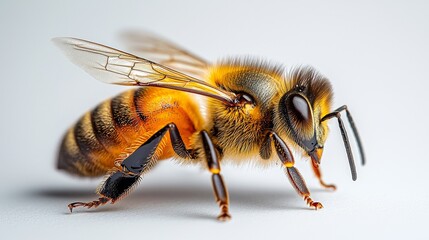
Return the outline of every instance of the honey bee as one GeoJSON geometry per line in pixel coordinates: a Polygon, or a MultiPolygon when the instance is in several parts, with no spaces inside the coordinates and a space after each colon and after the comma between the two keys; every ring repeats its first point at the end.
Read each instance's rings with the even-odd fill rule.
{"type": "Polygon", "coordinates": [[[294,165],[295,159],[291,149],[310,158],[312,169],[323,187],[335,189],[335,185],[324,183],[320,168],[323,148],[329,132],[327,120],[337,118],[347,154],[353,181],[357,178],[356,169],[348,136],[340,114],[345,111],[356,140],[363,165],[365,160],[362,144],[352,117],[346,105],[331,110],[333,93],[330,81],[311,67],[300,67],[284,73],[283,67],[255,59],[225,59],[212,64],[168,41],[153,35],[143,34],[137,36],[134,47],[141,57],[89,41],[73,38],[54,38],[54,43],[77,65],[102,82],[136,87],[101,103],[93,110],[85,114],[65,134],[60,147],[57,163],[58,168],[74,175],[90,177],[107,176],[97,189],[98,199],[90,202],[75,202],[68,205],[70,211],[77,207],[93,208],[110,202],[114,203],[126,195],[138,182],[141,176],[147,172],[160,160],[174,159],[181,163],[198,164],[210,171],[215,199],[220,209],[218,219],[224,221],[230,219],[228,192],[221,174],[221,162],[228,161],[242,163],[252,161],[263,165],[280,163],[296,191],[311,208],[322,209],[322,204],[313,200],[302,176],[294,165]]]}

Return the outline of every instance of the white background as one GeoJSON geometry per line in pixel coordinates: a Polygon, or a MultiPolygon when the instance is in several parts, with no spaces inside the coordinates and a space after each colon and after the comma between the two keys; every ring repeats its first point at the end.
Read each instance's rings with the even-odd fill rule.
{"type": "Polygon", "coordinates": [[[130,238],[153,239],[226,239],[230,238],[249,239],[255,238],[276,239],[370,239],[377,237],[384,239],[428,239],[426,226],[429,209],[427,135],[427,109],[429,37],[429,7],[426,1],[277,1],[119,1],[112,3],[105,1],[13,1],[0,2],[1,57],[0,86],[0,142],[2,171],[0,175],[0,230],[3,239],[29,239],[34,237],[48,239],[107,239],[130,238]],[[310,64],[329,78],[334,86],[336,106],[348,104],[358,125],[367,152],[368,164],[364,167],[358,166],[358,181],[352,182],[340,135],[335,120],[330,123],[332,131],[326,146],[322,165],[326,181],[336,183],[339,189],[333,193],[320,188],[305,158],[296,164],[303,174],[315,200],[323,202],[325,208],[319,212],[309,209],[295,192],[282,171],[277,167],[266,169],[243,167],[223,166],[223,174],[230,191],[232,222],[218,223],[215,219],[219,210],[213,199],[209,174],[196,167],[177,166],[171,162],[164,162],[144,178],[139,187],[128,197],[116,204],[92,210],[78,209],[71,215],[65,205],[73,201],[87,201],[95,198],[94,190],[100,180],[81,180],[56,171],[54,164],[57,145],[63,133],[83,113],[105,99],[123,91],[125,87],[102,84],[71,64],[49,40],[58,36],[75,36],[126,50],[118,39],[119,32],[129,29],[144,29],[154,31],[184,46],[207,59],[214,60],[225,56],[252,55],[282,63],[287,67],[310,64]]]}

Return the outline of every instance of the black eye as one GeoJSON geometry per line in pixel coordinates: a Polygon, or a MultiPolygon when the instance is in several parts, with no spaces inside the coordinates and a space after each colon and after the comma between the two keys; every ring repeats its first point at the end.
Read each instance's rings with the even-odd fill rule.
{"type": "Polygon", "coordinates": [[[300,94],[302,93],[293,92],[293,93],[286,94],[280,99],[279,108],[279,115],[286,124],[286,126],[291,133],[296,142],[298,142],[301,146],[305,146],[307,149],[307,142],[312,139],[315,135],[313,116],[312,109],[310,104],[305,95],[300,94]]]}
{"type": "Polygon", "coordinates": [[[300,94],[296,93],[292,93],[291,95],[285,96],[284,100],[284,105],[279,106],[286,108],[285,114],[285,118],[292,128],[297,132],[309,134],[313,134],[313,122],[311,108],[308,102],[304,96],[300,94]]]}
{"type": "Polygon", "coordinates": [[[291,97],[291,108],[292,106],[295,113],[296,111],[296,115],[299,119],[300,120],[306,122],[311,118],[310,110],[307,102],[304,98],[299,95],[295,95],[291,97]]]}

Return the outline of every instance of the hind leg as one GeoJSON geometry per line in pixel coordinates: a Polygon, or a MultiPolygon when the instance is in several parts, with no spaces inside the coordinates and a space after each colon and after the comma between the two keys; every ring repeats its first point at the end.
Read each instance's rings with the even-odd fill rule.
{"type": "Polygon", "coordinates": [[[101,196],[98,200],[87,202],[75,202],[68,205],[71,212],[76,207],[85,207],[90,208],[105,204],[110,201],[113,203],[125,195],[138,181],[141,174],[148,170],[149,166],[153,164],[154,159],[153,157],[162,139],[168,130],[169,132],[172,145],[175,152],[182,158],[188,158],[192,157],[192,152],[186,149],[185,145],[175,124],[174,123],[170,123],[157,132],[146,141],[121,163],[121,169],[117,169],[112,172],[106,180],[99,188],[97,192],[101,196]]]}
{"type": "Polygon", "coordinates": [[[98,192],[101,197],[97,200],[89,202],[75,202],[68,205],[71,213],[73,208],[80,207],[86,207],[88,208],[97,207],[100,205],[104,205],[110,201],[113,203],[126,193],[139,179],[140,175],[135,175],[126,173],[120,170],[117,170],[111,174],[103,184],[98,192]]]}

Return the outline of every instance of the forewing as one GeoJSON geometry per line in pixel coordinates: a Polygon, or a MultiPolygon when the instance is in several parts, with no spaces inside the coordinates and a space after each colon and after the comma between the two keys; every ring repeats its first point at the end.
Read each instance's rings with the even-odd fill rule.
{"type": "Polygon", "coordinates": [[[177,71],[170,68],[140,57],[112,48],[99,44],[75,38],[55,38],[53,40],[65,53],[70,59],[74,63],[82,68],[91,75],[102,82],[114,84],[136,86],[148,86],[161,87],[190,92],[218,99],[222,101],[232,103],[235,96],[234,94],[214,87],[205,82],[177,71]]]}
{"type": "Polygon", "coordinates": [[[193,54],[181,47],[165,39],[154,34],[142,31],[132,31],[122,33],[122,39],[131,52],[157,63],[187,74],[194,77],[201,78],[206,75],[208,67],[210,64],[205,60],[193,54]]]}

